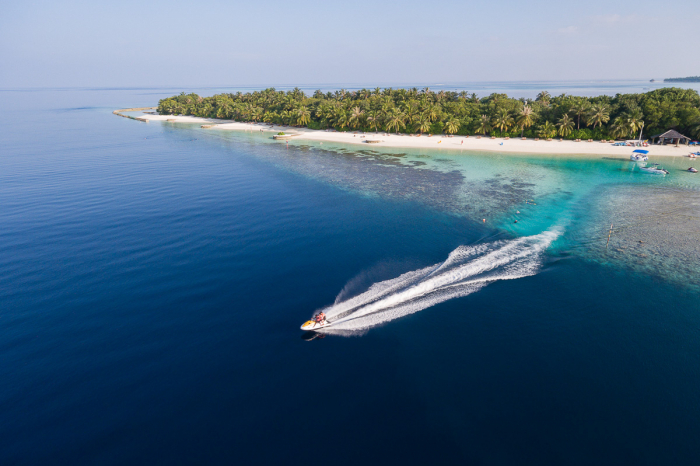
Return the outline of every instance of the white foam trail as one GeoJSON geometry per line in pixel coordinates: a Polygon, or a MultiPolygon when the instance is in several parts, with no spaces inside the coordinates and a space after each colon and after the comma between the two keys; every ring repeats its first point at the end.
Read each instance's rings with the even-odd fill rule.
{"type": "Polygon", "coordinates": [[[468,295],[494,281],[520,278],[536,274],[541,265],[542,252],[561,234],[561,228],[555,228],[537,235],[474,246],[461,246],[454,250],[443,263],[406,273],[396,278],[376,283],[363,293],[345,301],[338,302],[323,310],[333,325],[324,332],[342,334],[353,333],[414,313],[450,299],[468,295]]]}

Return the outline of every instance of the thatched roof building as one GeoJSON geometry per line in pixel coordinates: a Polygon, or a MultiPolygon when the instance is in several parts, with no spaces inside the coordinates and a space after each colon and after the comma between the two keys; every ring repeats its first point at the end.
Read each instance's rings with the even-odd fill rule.
{"type": "Polygon", "coordinates": [[[664,133],[657,135],[651,137],[652,141],[656,144],[688,144],[692,139],[674,130],[669,130],[664,133]]]}

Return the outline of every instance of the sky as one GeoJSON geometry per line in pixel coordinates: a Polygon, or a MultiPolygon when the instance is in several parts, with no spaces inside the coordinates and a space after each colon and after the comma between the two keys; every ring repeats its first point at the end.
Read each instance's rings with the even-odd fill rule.
{"type": "Polygon", "coordinates": [[[1,89],[42,87],[237,86],[344,84],[388,85],[493,81],[522,81],[644,79],[700,75],[700,2],[696,0],[639,1],[623,0],[592,0],[574,2],[542,0],[516,1],[366,1],[345,2],[304,0],[290,1],[130,1],[20,1],[0,0],[0,85],[1,89]]]}

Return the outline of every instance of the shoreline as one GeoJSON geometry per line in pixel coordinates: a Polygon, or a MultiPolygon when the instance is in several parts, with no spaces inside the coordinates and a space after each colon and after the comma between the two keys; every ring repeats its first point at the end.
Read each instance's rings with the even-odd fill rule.
{"type": "MultiPolygon", "coordinates": [[[[207,130],[260,131],[273,133],[282,132],[295,134],[290,140],[304,140],[364,145],[372,147],[443,149],[457,151],[484,151],[504,153],[565,155],[612,155],[628,157],[636,147],[624,146],[614,146],[610,143],[563,140],[555,139],[550,141],[529,139],[525,140],[497,138],[493,139],[488,136],[453,136],[447,137],[443,135],[422,136],[395,134],[381,132],[377,133],[356,131],[342,132],[283,126],[264,123],[248,123],[189,116],[161,115],[142,114],[135,118],[141,121],[167,121],[179,123],[210,125],[207,130]],[[367,145],[367,140],[380,141],[367,145]]],[[[687,157],[689,153],[695,150],[683,145],[677,147],[670,145],[651,145],[643,149],[650,151],[649,156],[687,157]]]]}

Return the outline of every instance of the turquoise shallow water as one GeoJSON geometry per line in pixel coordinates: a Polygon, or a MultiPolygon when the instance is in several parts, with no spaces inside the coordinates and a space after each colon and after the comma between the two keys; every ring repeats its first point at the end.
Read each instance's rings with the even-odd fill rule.
{"type": "Polygon", "coordinates": [[[140,123],[111,115],[113,108],[150,104],[172,90],[45,90],[1,93],[7,109],[0,117],[0,340],[0,464],[55,464],[294,463],[310,461],[305,449],[312,444],[315,457],[339,464],[375,463],[586,464],[596,463],[693,464],[699,456],[697,388],[700,384],[700,291],[695,287],[698,178],[680,171],[687,160],[662,160],[672,174],[662,179],[636,173],[626,160],[422,151],[358,151],[357,146],[317,146],[297,140],[286,147],[258,134],[203,131],[195,125],[140,123]],[[369,297],[380,305],[368,330],[310,340],[298,327],[315,310],[369,297]],[[606,250],[609,222],[619,223],[606,250]],[[403,277],[400,288],[387,288],[398,277],[403,277]],[[561,232],[543,239],[541,232],[561,232]]]}
{"type": "MultiPolygon", "coordinates": [[[[629,162],[630,148],[619,148],[619,155],[602,156],[582,155],[572,156],[496,153],[445,149],[437,150],[398,148],[367,149],[357,145],[323,143],[297,140],[291,142],[288,149],[260,156],[274,165],[364,196],[375,196],[414,201],[457,216],[464,216],[476,221],[486,220],[489,226],[513,236],[535,235],[558,224],[569,230],[554,246],[578,251],[588,258],[599,256],[594,242],[605,244],[610,224],[617,224],[623,232],[629,219],[612,211],[603,213],[599,207],[615,196],[613,189],[625,189],[639,212],[647,211],[648,216],[662,216],[670,228],[689,211],[695,211],[697,207],[684,205],[700,194],[700,176],[685,171],[696,162],[685,157],[652,157],[648,163],[658,163],[671,173],[663,178],[639,171],[640,164],[629,162]],[[664,205],[655,206],[647,205],[651,197],[664,196],[664,205]],[[592,254],[585,254],[589,246],[593,248],[592,254]]],[[[280,148],[280,143],[271,140],[270,133],[201,130],[198,125],[180,124],[167,124],[169,128],[208,138],[224,144],[243,142],[280,148]]]]}

